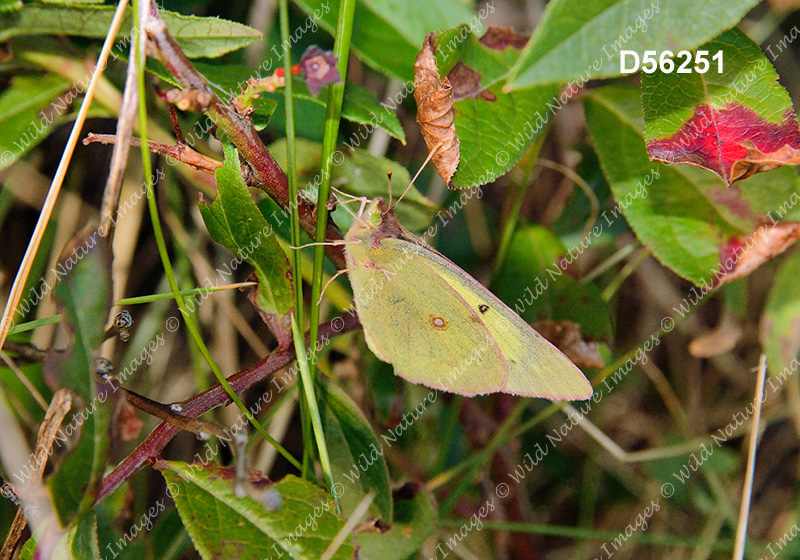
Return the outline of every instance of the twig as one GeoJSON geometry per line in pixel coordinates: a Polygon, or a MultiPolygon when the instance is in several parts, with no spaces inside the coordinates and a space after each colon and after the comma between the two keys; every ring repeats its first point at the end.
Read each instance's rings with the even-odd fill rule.
{"type": "MultiPolygon", "coordinates": [[[[152,141],[147,141],[148,148],[151,152],[165,155],[173,158],[194,168],[210,174],[214,173],[216,169],[222,165],[219,161],[201,154],[185,144],[170,145],[152,141]]],[[[89,133],[83,141],[84,146],[91,143],[112,144],[116,143],[116,135],[89,133]]],[[[133,137],[130,141],[134,147],[141,147],[141,139],[133,137]]]]}
{"type": "MultiPolygon", "coordinates": [[[[162,423],[126,458],[111,472],[102,479],[95,503],[102,501],[140,469],[152,457],[159,453],[179,430],[167,423],[162,423]]],[[[294,350],[291,348],[285,351],[273,353],[252,366],[228,378],[229,383],[238,395],[289,364],[295,359],[294,350]]],[[[219,383],[209,389],[181,403],[182,415],[195,418],[217,407],[231,402],[227,394],[219,383]]],[[[357,316],[349,314],[320,327],[320,340],[327,340],[334,336],[348,332],[359,326],[357,316]]]]}
{"type": "MultiPolygon", "coordinates": [[[[38,433],[34,456],[33,470],[28,481],[26,491],[22,497],[22,501],[14,519],[8,535],[0,552],[0,559],[5,560],[11,559],[27,524],[29,520],[34,530],[48,519],[52,520],[55,515],[43,489],[42,478],[54,441],[64,419],[72,407],[72,395],[68,389],[60,389],[54,394],[38,433]]],[[[41,535],[37,538],[41,545],[43,539],[48,546],[42,547],[46,549],[55,545],[54,539],[59,532],[51,526],[49,534],[45,537],[41,535]]],[[[43,553],[43,557],[48,558],[49,554],[43,553]]]]}
{"type": "Polygon", "coordinates": [[[137,115],[138,98],[137,85],[137,66],[139,62],[134,51],[136,44],[133,40],[130,46],[130,55],[127,70],[122,102],[117,122],[116,141],[114,145],[110,167],[102,200],[100,229],[101,235],[113,241],[113,237],[116,221],[115,217],[121,193],[123,175],[127,166],[127,162],[135,119],[137,115]]]}
{"type": "Polygon", "coordinates": [[[158,418],[178,429],[193,433],[200,439],[207,439],[211,434],[221,437],[225,437],[224,431],[217,423],[199,418],[188,417],[178,413],[169,406],[158,402],[123,387],[119,387],[123,392],[128,402],[138,409],[158,418]]]}
{"type": "Polygon", "coordinates": [[[757,380],[754,409],[748,451],[748,459],[743,487],[736,538],[733,560],[741,560],[744,554],[753,483],[759,429],[764,386],[766,377],[766,354],[761,354],[757,380]]]}

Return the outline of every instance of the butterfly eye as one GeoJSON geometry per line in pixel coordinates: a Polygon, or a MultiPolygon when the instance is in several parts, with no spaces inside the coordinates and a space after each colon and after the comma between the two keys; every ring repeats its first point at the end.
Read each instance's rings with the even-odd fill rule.
{"type": "Polygon", "coordinates": [[[376,226],[380,225],[382,222],[382,217],[380,213],[378,212],[374,212],[370,214],[369,221],[371,225],[376,226]]]}

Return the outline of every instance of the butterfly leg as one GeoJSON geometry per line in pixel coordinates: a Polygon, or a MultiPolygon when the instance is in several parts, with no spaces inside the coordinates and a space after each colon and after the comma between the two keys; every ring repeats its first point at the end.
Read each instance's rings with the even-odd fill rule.
{"type": "Polygon", "coordinates": [[[345,273],[351,272],[355,268],[348,268],[337,271],[337,273],[328,280],[322,289],[317,304],[318,306],[321,302],[327,288],[337,277],[345,273]]]}

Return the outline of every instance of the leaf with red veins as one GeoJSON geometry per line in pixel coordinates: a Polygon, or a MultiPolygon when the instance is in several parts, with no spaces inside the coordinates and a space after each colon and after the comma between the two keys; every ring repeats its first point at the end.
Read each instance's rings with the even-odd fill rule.
{"type": "Polygon", "coordinates": [[[745,179],[756,173],[771,170],[786,164],[793,165],[800,164],[800,131],[793,111],[787,111],[781,124],[768,122],[751,109],[742,105],[732,104],[722,109],[717,109],[704,104],[700,104],[695,107],[694,115],[671,137],[649,142],[647,148],[651,159],[668,163],[684,163],[708,169],[716,173],[729,185],[738,180],[745,179]]]}
{"type": "Polygon", "coordinates": [[[720,247],[720,274],[714,275],[713,284],[715,288],[750,274],[763,264],[784,252],[800,239],[800,222],[778,222],[773,225],[761,224],[748,238],[732,237],[720,247]]]}

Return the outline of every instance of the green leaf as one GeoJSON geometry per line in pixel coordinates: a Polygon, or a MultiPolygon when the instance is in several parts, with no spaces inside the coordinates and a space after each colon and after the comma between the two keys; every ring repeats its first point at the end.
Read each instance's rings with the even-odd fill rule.
{"type": "MultiPolygon", "coordinates": [[[[454,27],[461,23],[474,22],[476,26],[482,25],[477,18],[463,3],[456,0],[438,0],[434,2],[427,0],[365,0],[357,3],[353,24],[352,45],[359,58],[373,68],[385,74],[405,80],[413,80],[413,65],[426,34],[434,30],[454,27]]],[[[297,4],[321,27],[330,33],[334,32],[339,8],[339,0],[296,0],[297,4]]]]}
{"type": "Polygon", "coordinates": [[[252,104],[253,112],[251,116],[251,120],[255,129],[259,131],[263,130],[268,124],[278,105],[277,101],[262,96],[256,99],[252,100],[252,104]]]}
{"type": "MultiPolygon", "coordinates": [[[[389,102],[384,106],[371,91],[357,84],[347,82],[345,88],[342,111],[342,117],[354,123],[366,125],[368,134],[372,133],[376,128],[381,128],[391,136],[399,140],[405,145],[405,133],[394,112],[388,106],[389,102]]],[[[303,80],[295,80],[293,93],[295,97],[312,101],[318,105],[325,106],[327,97],[327,87],[323,88],[318,96],[312,96],[303,80]]]]}
{"type": "Polygon", "coordinates": [[[590,79],[606,78],[620,75],[620,50],[635,50],[641,59],[645,49],[654,51],[693,49],[739,22],[759,0],[707,0],[700,10],[695,0],[672,0],[668,2],[656,0],[554,0],[548,4],[534,33],[509,77],[509,88],[520,89],[547,84],[558,84],[573,81],[584,83],[590,79]]]}
{"type": "MultiPolygon", "coordinates": [[[[708,169],[716,173],[728,183],[745,178],[756,172],[770,170],[786,159],[779,152],[788,145],[795,154],[800,147],[800,133],[789,94],[778,82],[778,76],[757,45],[739,30],[733,28],[701,47],[708,59],[721,53],[723,73],[718,73],[718,63],[711,60],[709,72],[669,73],[658,72],[642,75],[642,97],[645,119],[645,137],[650,158],[668,163],[687,163],[708,169]],[[758,158],[752,150],[757,150],[766,161],[761,165],[752,162],[758,158]]],[[[676,64],[684,62],[686,57],[677,57],[676,64]]]]}
{"type": "Polygon", "coordinates": [[[704,171],[688,166],[670,166],[650,161],[643,142],[644,123],[637,90],[633,88],[607,87],[592,91],[584,100],[588,127],[604,171],[618,205],[601,213],[599,223],[608,228],[623,214],[638,237],[658,259],[681,276],[699,285],[713,283],[713,278],[722,273],[721,251],[732,239],[749,238],[758,227],[763,216],[779,221],[798,215],[800,181],[792,170],[785,168],[752,177],[736,188],[726,188],[720,179],[704,171]]]}
{"type": "Polygon", "coordinates": [[[281,321],[293,308],[292,284],[289,263],[274,234],[273,230],[253,201],[241,175],[238,153],[234,146],[225,144],[225,161],[214,173],[219,191],[212,204],[200,203],[199,208],[209,233],[215,240],[228,248],[240,259],[246,261],[254,267],[258,283],[258,307],[272,319],[270,323],[271,328],[288,333],[289,327],[281,321]]]}
{"type": "MultiPolygon", "coordinates": [[[[566,100],[560,100],[556,86],[546,86],[508,93],[503,92],[502,78],[518,58],[520,51],[503,43],[495,48],[482,44],[467,25],[437,33],[435,41],[440,74],[459,62],[480,76],[480,93],[454,102],[455,126],[460,145],[460,162],[451,181],[454,187],[463,188],[487,184],[509,171],[519,160],[535,139],[544,131],[549,120],[566,100]]],[[[449,77],[455,91],[461,87],[462,75],[451,72],[449,77]]]]}
{"type": "MultiPolygon", "coordinates": [[[[40,34],[67,35],[97,38],[104,38],[108,31],[116,8],[112,6],[82,5],[60,5],[28,3],[21,10],[0,14],[0,41],[19,35],[35,35],[40,34]]],[[[243,47],[261,38],[261,34],[252,28],[238,23],[211,17],[188,16],[160,9],[159,14],[166,23],[171,34],[178,41],[187,57],[215,57],[243,47]]],[[[121,25],[118,37],[123,43],[120,47],[126,47],[132,25],[129,9],[121,25]]]]}
{"type": "Polygon", "coordinates": [[[22,8],[23,4],[21,0],[0,0],[0,12],[12,11],[16,11],[22,8]]]}
{"type": "Polygon", "coordinates": [[[551,232],[540,226],[522,227],[514,234],[507,257],[493,286],[495,293],[529,323],[545,320],[571,321],[580,325],[583,336],[609,342],[613,336],[613,325],[609,307],[596,287],[592,285],[582,285],[565,271],[580,255],[579,250],[584,250],[602,231],[602,223],[596,236],[591,234],[570,252],[551,232]]]}
{"type": "Polygon", "coordinates": [[[14,77],[10,85],[0,97],[0,128],[3,132],[0,138],[0,170],[10,166],[22,155],[27,152],[48,136],[59,119],[60,115],[70,107],[66,99],[61,100],[57,106],[47,107],[52,103],[69,87],[69,83],[62,78],[51,74],[32,76],[23,75],[14,77]]]}
{"type": "MultiPolygon", "coordinates": [[[[388,159],[376,156],[362,149],[340,150],[333,154],[334,162],[332,182],[341,190],[351,195],[373,199],[379,197],[388,198],[387,170],[392,170],[392,192],[394,201],[402,194],[410,181],[410,175],[404,167],[388,159]]],[[[412,187],[397,207],[397,216],[402,225],[412,231],[420,231],[426,227],[439,208],[418,191],[416,187],[412,187]]],[[[315,199],[317,195],[317,188],[321,181],[319,173],[321,161],[321,144],[297,138],[297,162],[300,185],[306,183],[304,187],[308,196],[315,199]]],[[[352,224],[352,215],[345,208],[337,208],[332,214],[334,221],[346,232],[352,224]]],[[[269,150],[280,166],[285,169],[286,151],[285,140],[279,140],[269,146],[269,150]]],[[[351,208],[351,212],[358,210],[351,208]]]]}
{"type": "Polygon", "coordinates": [[[52,557],[67,560],[78,560],[101,559],[97,538],[97,523],[95,514],[92,513],[86,516],[73,528],[64,536],[57,546],[52,557]]]}
{"type": "Polygon", "coordinates": [[[785,259],[781,265],[769,294],[762,316],[760,338],[768,360],[768,370],[773,377],[785,372],[793,373],[797,368],[797,357],[800,352],[800,284],[797,280],[800,276],[800,255],[794,254],[785,259]]]}
{"type": "MultiPolygon", "coordinates": [[[[108,429],[111,413],[111,403],[106,403],[108,392],[98,392],[94,363],[103,340],[112,300],[111,263],[111,250],[107,240],[95,230],[80,234],[71,240],[62,251],[56,269],[60,278],[54,289],[54,297],[62,319],[62,325],[71,338],[67,352],[50,351],[46,356],[45,367],[48,379],[54,379],[59,387],[71,389],[77,396],[59,432],[59,436],[69,438],[71,442],[80,434],[77,444],[70,450],[48,482],[55,510],[63,527],[93,507],[95,484],[103,474],[109,445],[108,429]]],[[[59,437],[54,445],[61,447],[62,441],[59,437]]]]}
{"type": "Polygon", "coordinates": [[[431,534],[436,523],[438,514],[432,496],[421,486],[409,483],[394,493],[394,521],[389,531],[384,533],[379,531],[371,532],[364,531],[356,534],[356,543],[360,546],[359,557],[363,560],[405,560],[418,551],[431,534]]]}
{"type": "Polygon", "coordinates": [[[383,456],[384,450],[383,444],[376,438],[367,420],[352,399],[333,383],[326,382],[318,384],[320,413],[325,426],[325,438],[330,451],[333,479],[344,487],[338,498],[343,512],[347,517],[352,513],[366,495],[373,491],[375,496],[373,505],[384,522],[392,523],[392,495],[389,482],[388,470],[383,456]]]}
{"type": "MultiPolygon", "coordinates": [[[[196,547],[204,559],[235,558],[243,560],[286,557],[298,560],[317,560],[344,526],[344,520],[335,514],[335,503],[332,497],[308,481],[289,475],[273,485],[264,479],[252,482],[255,487],[252,492],[266,497],[266,505],[250,496],[241,497],[235,496],[233,484],[234,474],[231,468],[191,465],[175,461],[158,460],[154,467],[162,472],[186,528],[196,547]]],[[[355,548],[349,536],[332,557],[338,560],[355,558],[355,548]]]]}

